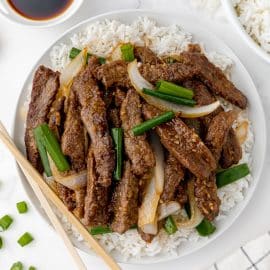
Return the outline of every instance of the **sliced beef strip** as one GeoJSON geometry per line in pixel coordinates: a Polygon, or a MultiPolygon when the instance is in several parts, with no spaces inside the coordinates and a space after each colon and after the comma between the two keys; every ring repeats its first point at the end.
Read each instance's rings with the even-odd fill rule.
{"type": "Polygon", "coordinates": [[[217,193],[216,178],[214,173],[213,173],[207,178],[196,178],[195,182],[194,183],[194,189],[195,199],[197,203],[198,207],[205,218],[211,221],[217,216],[219,212],[220,200],[218,197],[217,193]]]}
{"type": "Polygon", "coordinates": [[[61,140],[61,144],[62,152],[70,159],[72,168],[74,171],[79,172],[86,169],[86,157],[85,140],[84,127],[81,119],[80,112],[80,108],[74,91],[71,91],[70,93],[68,109],[67,110],[66,119],[64,125],[64,131],[61,140]]]}
{"type": "Polygon", "coordinates": [[[229,131],[226,142],[225,143],[222,150],[221,157],[219,162],[222,168],[228,168],[232,166],[233,164],[237,164],[240,160],[242,157],[242,150],[238,140],[233,129],[231,128],[229,131]]]}
{"type": "Polygon", "coordinates": [[[222,149],[227,139],[228,133],[233,123],[236,119],[237,115],[236,111],[230,110],[232,111],[225,112],[223,111],[216,115],[211,121],[209,125],[205,140],[205,143],[208,147],[212,153],[215,158],[217,164],[220,158],[222,149]]]}
{"type": "Polygon", "coordinates": [[[75,191],[76,208],[73,211],[74,215],[80,219],[84,217],[84,207],[86,192],[86,188],[82,188],[80,189],[75,191]]]}
{"type": "Polygon", "coordinates": [[[155,236],[155,235],[145,233],[139,228],[137,229],[139,234],[143,240],[147,243],[151,243],[155,236]]]}
{"type": "Polygon", "coordinates": [[[89,70],[95,78],[97,75],[97,73],[98,69],[101,65],[99,61],[98,57],[94,56],[91,56],[88,61],[89,70]]]}
{"type": "Polygon", "coordinates": [[[27,158],[33,166],[40,172],[44,171],[43,170],[39,153],[35,141],[33,131],[34,128],[43,123],[47,122],[47,117],[51,106],[54,100],[59,87],[59,73],[55,72],[50,69],[43,66],[40,66],[35,73],[33,81],[32,91],[31,96],[31,101],[29,105],[29,108],[26,121],[25,142],[27,158]]]}
{"type": "Polygon", "coordinates": [[[107,225],[109,221],[109,214],[108,210],[109,198],[109,187],[105,187],[101,185],[98,181],[98,176],[96,170],[96,165],[93,150],[90,148],[88,156],[87,165],[88,174],[87,178],[87,188],[85,200],[84,213],[84,217],[83,222],[86,226],[90,226],[107,225]]]}
{"type": "Polygon", "coordinates": [[[204,84],[208,86],[211,91],[215,94],[220,96],[227,100],[233,104],[243,109],[245,109],[247,105],[247,99],[243,93],[235,87],[233,83],[227,79],[223,72],[217,67],[209,61],[205,55],[200,53],[184,52],[180,55],[179,59],[182,63],[192,68],[192,67],[198,71],[197,76],[204,84]]]}
{"type": "Polygon", "coordinates": [[[184,177],[184,169],[177,159],[170,153],[168,153],[165,164],[164,175],[164,186],[162,194],[161,193],[160,203],[166,203],[175,200],[175,197],[177,189],[181,181],[184,177]]]}
{"type": "Polygon", "coordinates": [[[132,171],[131,165],[129,161],[126,161],[124,165],[123,176],[119,182],[114,193],[114,216],[113,221],[111,225],[112,230],[119,233],[123,233],[129,229],[132,225],[137,224],[138,220],[138,192],[139,190],[138,185],[138,181],[132,171]]]}
{"type": "MultiPolygon", "coordinates": [[[[175,118],[169,122],[159,125],[155,129],[160,138],[162,143],[173,156],[186,168],[191,172],[198,177],[208,177],[212,171],[216,170],[216,163],[214,158],[210,151],[201,140],[200,138],[192,129],[188,128],[180,118],[175,118]]],[[[143,113],[146,119],[150,119],[159,115],[162,113],[159,109],[147,104],[144,104],[143,109],[143,113]]]]}
{"type": "Polygon", "coordinates": [[[139,176],[144,175],[147,171],[155,166],[155,158],[152,150],[147,140],[146,135],[134,136],[132,130],[133,127],[141,123],[142,123],[142,119],[141,106],[140,98],[134,89],[129,89],[125,98],[121,106],[120,115],[124,132],[124,144],[126,153],[130,160],[132,165],[132,169],[135,174],[139,176]]]}
{"type": "Polygon", "coordinates": [[[182,206],[180,207],[184,207],[187,202],[188,202],[187,185],[186,181],[181,181],[179,185],[177,187],[176,192],[176,196],[175,200],[182,206]]]}
{"type": "Polygon", "coordinates": [[[106,106],[102,98],[102,95],[95,80],[92,77],[91,72],[88,68],[89,66],[79,73],[74,80],[71,91],[75,91],[78,97],[79,102],[81,106],[81,117],[84,124],[90,136],[96,163],[96,169],[98,177],[98,183],[104,187],[108,187],[111,183],[112,174],[114,169],[115,161],[113,145],[108,126],[107,119],[106,110],[106,106]]]}
{"type": "Polygon", "coordinates": [[[72,190],[66,187],[61,184],[56,182],[56,191],[61,200],[62,200],[68,209],[69,211],[73,211],[76,207],[76,203],[75,192],[72,190]]]}
{"type": "Polygon", "coordinates": [[[156,64],[160,64],[164,62],[152,51],[152,50],[145,46],[135,46],[134,49],[134,54],[135,58],[136,58],[141,62],[145,64],[146,63],[155,65],[156,64]]]}
{"type": "Polygon", "coordinates": [[[121,105],[124,100],[126,96],[126,92],[125,92],[119,88],[116,88],[114,95],[114,99],[116,107],[121,107],[121,105]]]}

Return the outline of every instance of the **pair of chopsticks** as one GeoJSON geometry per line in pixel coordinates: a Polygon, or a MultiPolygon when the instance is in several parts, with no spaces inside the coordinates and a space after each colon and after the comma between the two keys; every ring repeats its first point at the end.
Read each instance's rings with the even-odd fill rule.
{"type": "Polygon", "coordinates": [[[21,168],[26,177],[26,178],[40,202],[48,217],[58,233],[61,237],[76,265],[79,270],[86,270],[87,268],[83,262],[68,236],[59,220],[56,216],[47,200],[48,198],[77,230],[83,237],[86,243],[89,248],[94,250],[104,261],[111,269],[120,270],[119,265],[115,261],[100,245],[92,236],[75,216],[68,210],[64,204],[60,199],[48,185],[41,176],[18,149],[9,135],[7,131],[0,120],[0,138],[13,155],[21,168]]]}

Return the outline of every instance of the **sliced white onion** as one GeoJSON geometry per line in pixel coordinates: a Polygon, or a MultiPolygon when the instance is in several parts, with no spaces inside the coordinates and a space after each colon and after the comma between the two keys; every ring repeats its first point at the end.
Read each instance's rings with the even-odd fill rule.
{"type": "Polygon", "coordinates": [[[60,76],[60,88],[64,87],[64,88],[69,86],[69,85],[75,76],[79,73],[81,69],[85,66],[87,57],[87,50],[85,47],[64,69],[60,76]]]}
{"type": "Polygon", "coordinates": [[[48,153],[48,157],[54,181],[59,183],[73,190],[78,190],[86,186],[87,184],[87,171],[85,170],[78,173],[73,172],[71,171],[67,173],[69,174],[64,174],[64,175],[60,173],[54,163],[49,154],[48,153]]]}
{"type": "Polygon", "coordinates": [[[138,225],[144,233],[153,234],[154,236],[157,232],[157,209],[159,202],[160,196],[163,190],[164,180],[164,164],[163,160],[164,160],[162,147],[158,139],[154,137],[154,133],[151,137],[151,142],[155,156],[156,160],[156,164],[152,178],[147,183],[141,207],[139,209],[138,225]]]}
{"type": "Polygon", "coordinates": [[[174,201],[171,201],[167,203],[163,203],[159,205],[158,210],[158,221],[164,219],[169,216],[177,213],[181,208],[180,204],[179,203],[174,201]]]}
{"type": "Polygon", "coordinates": [[[112,61],[121,60],[122,60],[122,58],[121,45],[124,43],[119,43],[112,51],[108,57],[108,62],[112,61]]]}
{"type": "Polygon", "coordinates": [[[197,206],[197,204],[195,200],[194,191],[194,180],[190,180],[188,183],[188,193],[190,208],[191,215],[190,219],[186,219],[180,222],[178,221],[176,222],[178,229],[189,229],[194,228],[200,224],[203,219],[203,216],[197,206]]]}
{"type": "Polygon", "coordinates": [[[129,78],[133,86],[136,90],[146,101],[148,103],[162,110],[168,111],[172,111],[179,114],[181,117],[188,118],[195,118],[203,116],[209,114],[215,110],[220,106],[220,102],[218,101],[208,105],[197,107],[190,107],[172,103],[155,97],[144,94],[142,91],[143,88],[154,89],[153,85],[143,78],[138,69],[137,61],[135,60],[128,64],[128,70],[129,78]]]}

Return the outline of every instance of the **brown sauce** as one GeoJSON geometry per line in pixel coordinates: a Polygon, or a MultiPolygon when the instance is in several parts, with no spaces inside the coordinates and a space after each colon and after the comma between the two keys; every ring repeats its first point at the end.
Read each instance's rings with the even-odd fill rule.
{"type": "Polygon", "coordinates": [[[29,19],[36,20],[45,20],[50,19],[56,17],[60,15],[70,6],[73,1],[74,0],[7,0],[7,1],[12,8],[13,9],[22,16],[29,19]]]}

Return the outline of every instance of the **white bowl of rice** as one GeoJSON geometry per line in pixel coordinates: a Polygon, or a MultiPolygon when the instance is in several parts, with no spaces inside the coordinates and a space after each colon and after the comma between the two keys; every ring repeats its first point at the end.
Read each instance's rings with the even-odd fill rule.
{"type": "Polygon", "coordinates": [[[236,28],[240,35],[252,50],[258,55],[270,64],[270,0],[223,0],[222,2],[228,18],[235,28],[236,28]]]}

